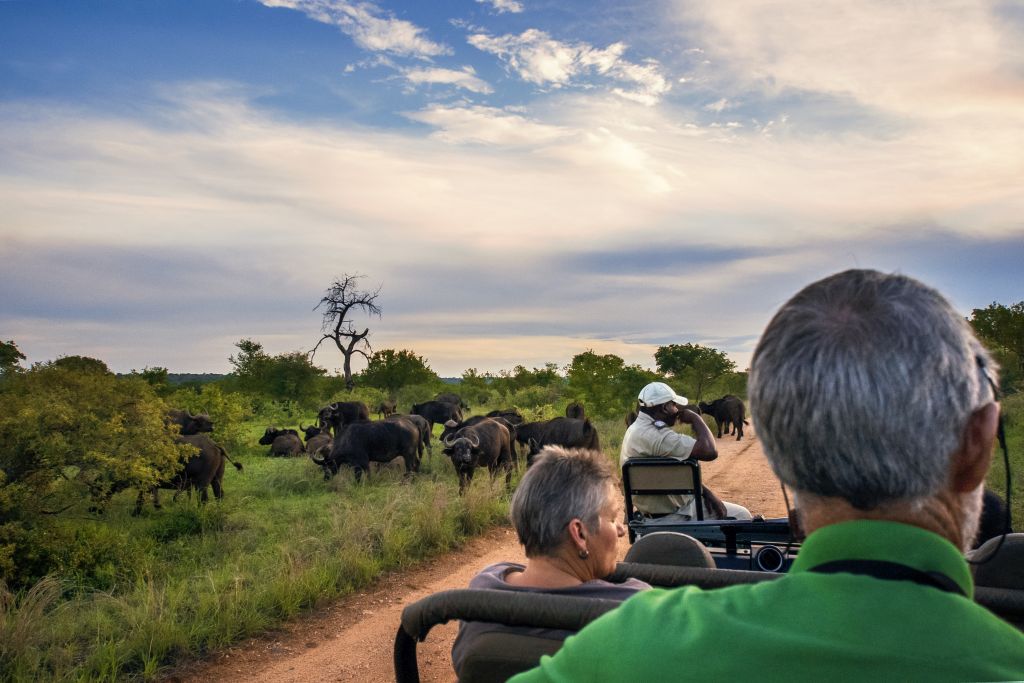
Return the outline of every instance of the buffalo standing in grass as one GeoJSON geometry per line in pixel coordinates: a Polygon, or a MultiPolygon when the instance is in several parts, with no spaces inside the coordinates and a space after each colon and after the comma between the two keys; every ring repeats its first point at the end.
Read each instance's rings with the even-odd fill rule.
{"type": "Polygon", "coordinates": [[[712,416],[717,422],[717,437],[722,438],[724,427],[727,431],[732,424],[732,433],[737,434],[737,441],[743,438],[743,426],[747,423],[745,419],[745,408],[742,401],[734,395],[726,395],[710,403],[700,402],[698,406],[700,413],[712,416]]]}
{"type": "Polygon", "coordinates": [[[431,430],[435,424],[443,424],[451,420],[458,422],[462,421],[462,411],[458,404],[442,401],[433,400],[418,404],[414,404],[410,412],[411,414],[420,416],[427,420],[431,430]]]}
{"type": "Polygon", "coordinates": [[[444,439],[444,453],[451,458],[459,479],[459,494],[463,494],[466,488],[471,482],[476,467],[487,467],[493,479],[499,467],[504,468],[506,473],[505,479],[506,487],[510,486],[512,462],[511,437],[508,427],[494,419],[485,418],[475,424],[461,427],[444,439]]]}
{"type": "Polygon", "coordinates": [[[430,425],[425,418],[419,415],[406,415],[392,414],[385,419],[391,421],[404,420],[413,424],[418,431],[420,436],[418,448],[418,453],[421,460],[423,456],[424,448],[426,448],[427,452],[432,454],[431,431],[430,425]]]}
{"type": "Polygon", "coordinates": [[[365,403],[358,401],[335,402],[321,408],[318,414],[318,425],[324,429],[332,429],[335,437],[339,436],[339,430],[343,430],[347,425],[357,422],[364,422],[369,420],[369,410],[365,403]]]}
{"type": "Polygon", "coordinates": [[[167,424],[177,424],[180,428],[179,434],[184,435],[193,435],[201,433],[208,433],[213,432],[214,428],[213,423],[209,415],[205,413],[194,415],[191,412],[183,410],[172,409],[167,412],[166,420],[167,424]]]}
{"type": "Polygon", "coordinates": [[[558,445],[568,448],[577,448],[595,450],[600,450],[600,446],[598,432],[588,419],[581,420],[572,418],[556,417],[546,423],[540,431],[540,438],[526,437],[530,449],[527,458],[528,467],[532,463],[535,456],[545,445],[558,445]]]}
{"type": "Polygon", "coordinates": [[[513,425],[518,425],[524,423],[525,421],[524,417],[514,408],[508,409],[500,409],[491,411],[486,414],[486,417],[497,418],[501,418],[513,425]]]}
{"type": "Polygon", "coordinates": [[[417,445],[420,441],[419,430],[411,423],[405,420],[385,421],[376,422],[358,422],[348,425],[335,440],[330,453],[324,457],[323,452],[311,454],[313,461],[324,469],[325,479],[329,479],[339,471],[342,464],[353,467],[356,480],[360,482],[363,472],[369,472],[369,462],[387,463],[397,457],[403,458],[407,475],[418,470],[417,445]]]}
{"type": "MultiPolygon", "coordinates": [[[[151,489],[154,507],[160,509],[158,494],[159,488],[176,489],[175,500],[181,491],[187,490],[190,494],[193,487],[199,494],[199,500],[203,503],[208,501],[207,486],[212,487],[215,496],[218,500],[223,498],[222,480],[226,461],[230,461],[239,472],[243,470],[242,464],[233,462],[222,447],[204,434],[175,437],[175,442],[192,445],[198,451],[184,465],[182,469],[168,481],[161,482],[151,489]]],[[[140,489],[133,514],[138,515],[141,511],[145,492],[140,489]]]]}
{"type": "Polygon", "coordinates": [[[265,433],[259,440],[258,444],[270,446],[269,455],[274,457],[285,456],[294,456],[302,454],[305,449],[302,441],[295,429],[289,429],[279,430],[274,427],[267,427],[265,433]]]}
{"type": "Polygon", "coordinates": [[[458,394],[449,392],[447,393],[441,393],[436,396],[434,400],[444,402],[451,403],[457,406],[462,410],[467,410],[468,406],[458,394]]]}
{"type": "Polygon", "coordinates": [[[387,418],[396,413],[396,402],[393,400],[385,400],[387,401],[382,401],[377,405],[376,410],[379,418],[387,418]]]}
{"type": "Polygon", "coordinates": [[[581,403],[575,401],[567,405],[565,412],[566,417],[574,419],[586,419],[584,407],[581,403]]]}

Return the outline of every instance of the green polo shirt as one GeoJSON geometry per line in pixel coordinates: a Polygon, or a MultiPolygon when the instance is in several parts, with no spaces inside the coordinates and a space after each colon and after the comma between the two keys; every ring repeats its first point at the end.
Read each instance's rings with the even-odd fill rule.
{"type": "Polygon", "coordinates": [[[919,570],[942,572],[961,586],[968,596],[973,595],[973,582],[963,555],[944,538],[913,526],[881,521],[857,521],[827,526],[809,536],[788,574],[776,580],[706,591],[695,587],[651,590],[638,594],[567,640],[555,657],[543,656],[539,667],[511,679],[517,683],[577,681],[747,680],[770,681],[991,681],[1024,680],[1024,634],[966,597],[907,581],[884,580],[862,575],[816,573],[808,570],[826,562],[851,559],[896,561],[919,570]]]}

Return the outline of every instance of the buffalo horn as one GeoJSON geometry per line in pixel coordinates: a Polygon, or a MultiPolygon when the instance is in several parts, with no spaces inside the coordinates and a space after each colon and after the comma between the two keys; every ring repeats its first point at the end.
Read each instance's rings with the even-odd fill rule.
{"type": "Polygon", "coordinates": [[[443,442],[446,447],[451,447],[455,443],[456,439],[454,433],[444,438],[443,442]]]}
{"type": "Polygon", "coordinates": [[[479,436],[475,434],[470,434],[467,438],[472,448],[475,449],[479,448],[480,442],[479,436]]]}
{"type": "Polygon", "coordinates": [[[313,462],[319,465],[321,465],[325,462],[325,458],[322,453],[323,446],[314,451],[310,456],[313,462]]]}

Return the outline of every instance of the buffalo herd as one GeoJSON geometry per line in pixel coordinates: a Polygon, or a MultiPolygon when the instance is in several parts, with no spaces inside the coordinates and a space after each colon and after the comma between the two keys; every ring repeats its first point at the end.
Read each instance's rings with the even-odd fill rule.
{"type": "MultiPolygon", "coordinates": [[[[268,455],[281,458],[307,454],[323,471],[325,479],[330,479],[344,466],[351,467],[357,482],[369,469],[369,462],[387,463],[401,457],[407,476],[417,472],[424,455],[432,453],[431,437],[436,423],[444,426],[440,437],[444,453],[453,464],[462,494],[471,482],[476,468],[486,468],[493,479],[502,470],[507,486],[522,450],[527,467],[545,446],[556,445],[572,448],[600,449],[598,433],[578,401],[567,405],[564,417],[529,422],[515,409],[496,409],[484,415],[463,416],[468,407],[456,393],[442,393],[432,400],[412,405],[409,414],[399,414],[394,400],[381,401],[376,408],[379,420],[371,421],[368,406],[360,401],[341,401],[330,403],[319,410],[315,424],[294,429],[268,426],[258,443],[268,447],[268,455]]],[[[212,487],[215,498],[223,498],[222,480],[226,462],[231,462],[240,472],[243,465],[232,462],[226,451],[208,435],[215,430],[210,415],[170,409],[164,418],[177,443],[193,447],[194,453],[174,476],[150,489],[155,508],[159,508],[158,489],[167,488],[177,492],[196,490],[202,503],[207,500],[207,488],[212,487]]],[[[702,402],[692,408],[715,419],[719,438],[730,430],[741,440],[746,422],[744,405],[737,396],[727,395],[708,403],[702,402]]],[[[134,513],[140,513],[145,492],[140,490],[134,513]]],[[[626,417],[627,426],[636,417],[634,412],[626,417]]]]}

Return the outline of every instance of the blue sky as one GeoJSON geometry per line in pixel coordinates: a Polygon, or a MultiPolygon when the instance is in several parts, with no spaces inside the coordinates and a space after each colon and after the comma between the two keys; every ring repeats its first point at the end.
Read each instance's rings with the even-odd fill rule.
{"type": "MultiPolygon", "coordinates": [[[[159,365],[178,371],[226,371],[235,341],[250,336],[275,353],[311,348],[318,336],[317,300],[335,275],[363,273],[367,287],[382,286],[383,319],[371,321],[374,348],[414,348],[442,375],[564,362],[588,347],[651,367],[657,344],[691,341],[723,348],[743,367],[773,311],[802,285],[837,270],[864,266],[914,275],[939,288],[962,310],[1024,299],[1024,14],[1013,2],[761,1],[548,2],[544,1],[350,2],[346,0],[0,1],[0,338],[14,339],[34,362],[76,352],[101,358],[117,371],[159,365]]],[[[317,354],[318,363],[337,368],[337,357],[317,354]]]]}

